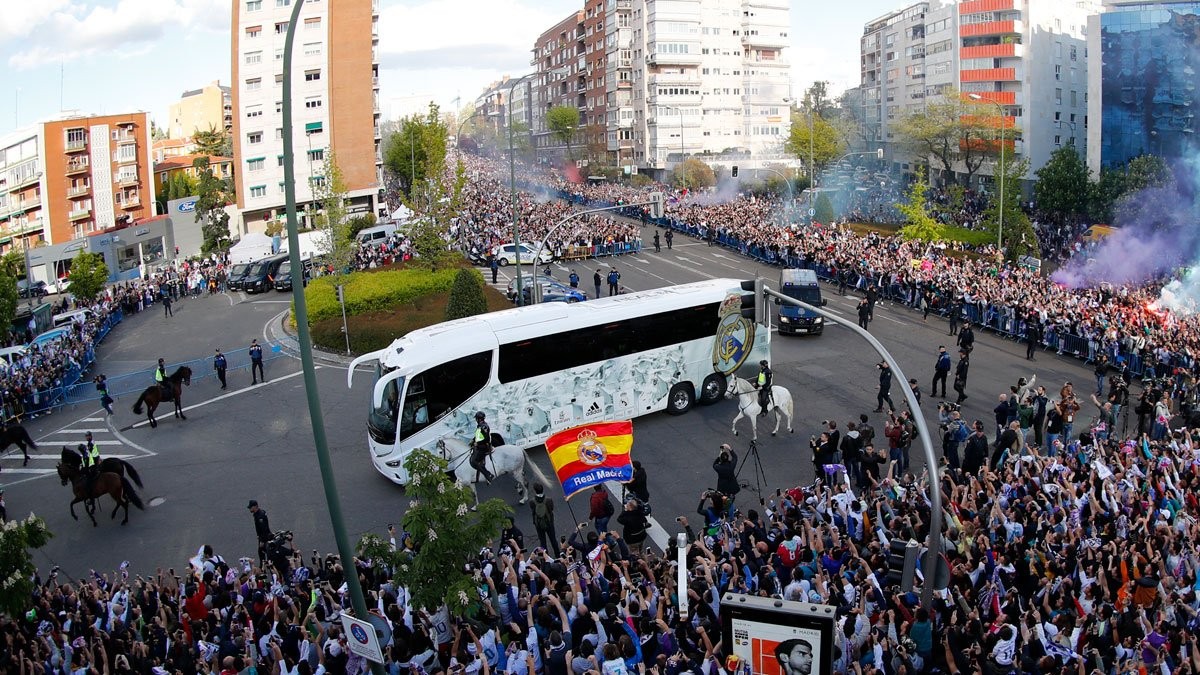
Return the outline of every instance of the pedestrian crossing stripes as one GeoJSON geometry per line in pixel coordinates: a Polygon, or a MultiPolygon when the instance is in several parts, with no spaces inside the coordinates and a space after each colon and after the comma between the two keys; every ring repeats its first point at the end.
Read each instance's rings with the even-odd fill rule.
{"type": "Polygon", "coordinates": [[[56,474],[56,464],[61,458],[61,449],[65,447],[73,451],[85,441],[87,432],[92,434],[94,444],[99,447],[102,458],[112,458],[134,460],[151,456],[140,448],[131,447],[106,425],[106,417],[84,417],[71,422],[65,426],[36,438],[37,450],[30,448],[28,462],[19,448],[14,447],[0,457],[0,486],[31,480],[56,474]]]}

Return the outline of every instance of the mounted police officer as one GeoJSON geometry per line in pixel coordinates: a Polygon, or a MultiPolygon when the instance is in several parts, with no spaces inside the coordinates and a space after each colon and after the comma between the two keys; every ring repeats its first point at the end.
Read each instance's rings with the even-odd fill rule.
{"type": "Polygon", "coordinates": [[[159,358],[155,372],[155,380],[161,390],[161,400],[168,401],[173,399],[169,381],[165,369],[164,358],[159,358]]]}
{"type": "Polygon", "coordinates": [[[486,421],[486,415],[480,411],[475,413],[475,419],[477,426],[471,444],[470,466],[482,475],[489,484],[496,477],[486,468],[486,461],[492,450],[490,428],[486,421]]]}
{"type": "Polygon", "coordinates": [[[77,450],[81,456],[81,466],[84,472],[86,490],[85,494],[90,495],[96,478],[98,476],[100,463],[100,453],[98,448],[94,442],[92,432],[89,431],[85,433],[85,443],[79,444],[77,450]]]}
{"type": "Polygon", "coordinates": [[[755,388],[758,389],[758,401],[760,408],[759,416],[765,416],[771,399],[770,395],[773,378],[773,373],[769,365],[768,361],[764,359],[760,361],[760,371],[754,384],[755,388]]]}

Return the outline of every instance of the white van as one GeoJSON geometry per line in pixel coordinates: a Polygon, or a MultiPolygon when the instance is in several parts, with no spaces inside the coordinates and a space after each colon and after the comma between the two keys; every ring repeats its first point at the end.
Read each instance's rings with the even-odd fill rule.
{"type": "Polygon", "coordinates": [[[92,312],[88,309],[79,309],[59,314],[53,316],[53,327],[59,327],[74,323],[84,323],[91,318],[92,312]]]}
{"type": "Polygon", "coordinates": [[[14,346],[0,349],[0,368],[6,371],[10,370],[14,361],[23,357],[28,352],[27,348],[23,346],[14,346]]]}
{"type": "Polygon", "coordinates": [[[397,226],[394,222],[363,229],[358,233],[357,238],[361,245],[366,246],[379,246],[386,242],[397,230],[397,226]]]}

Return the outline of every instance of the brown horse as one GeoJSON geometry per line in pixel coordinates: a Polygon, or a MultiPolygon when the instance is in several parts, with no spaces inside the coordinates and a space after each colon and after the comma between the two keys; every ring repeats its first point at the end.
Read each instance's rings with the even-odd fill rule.
{"type": "MultiPolygon", "coordinates": [[[[132,482],[139,488],[144,487],[139,474],[130,463],[123,459],[112,457],[106,457],[99,463],[99,473],[114,473],[123,478],[127,474],[132,482]]],[[[77,469],[81,469],[86,448],[80,443],[75,451],[63,445],[60,456],[62,463],[73,466],[77,469]]]]}
{"type": "Polygon", "coordinates": [[[155,409],[164,401],[174,401],[174,416],[182,420],[187,420],[182,410],[181,397],[182,389],[185,384],[189,386],[192,373],[191,369],[186,366],[182,366],[164,380],[162,386],[156,385],[147,388],[137,400],[132,409],[134,413],[140,415],[142,411],[142,406],[144,402],[147,409],[147,417],[151,427],[155,428],[158,424],[154,416],[155,409]],[[163,395],[169,391],[168,397],[163,395]]]}
{"type": "MultiPolygon", "coordinates": [[[[144,505],[129,480],[110,472],[99,472],[89,488],[87,476],[77,467],[59,462],[57,466],[57,471],[63,485],[71,484],[75,499],[70,504],[70,511],[73,518],[79,520],[73,508],[75,504],[89,500],[95,500],[106,494],[113,498],[116,504],[110,517],[114,519],[118,509],[123,506],[125,510],[122,525],[127,524],[129,516],[129,505],[131,504],[144,511],[144,505]]],[[[84,507],[94,526],[98,525],[94,516],[94,507],[84,507]]]]}
{"type": "Polygon", "coordinates": [[[15,444],[21,449],[24,457],[24,465],[28,464],[29,458],[28,449],[31,448],[37,450],[37,446],[30,436],[26,429],[18,423],[5,425],[0,423],[0,452],[6,450],[10,445],[15,444]]]}

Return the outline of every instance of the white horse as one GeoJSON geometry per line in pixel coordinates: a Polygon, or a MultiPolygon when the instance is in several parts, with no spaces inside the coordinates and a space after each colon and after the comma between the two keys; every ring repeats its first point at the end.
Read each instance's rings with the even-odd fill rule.
{"type": "MultiPolygon", "coordinates": [[[[758,397],[759,392],[751,382],[736,376],[730,379],[725,398],[738,398],[739,413],[732,421],[732,429],[734,436],[739,435],[735,424],[744,417],[748,417],[752,428],[752,439],[757,440],[757,419],[761,410],[758,397]]],[[[771,401],[768,405],[768,412],[774,411],[776,423],[771,435],[775,436],[779,429],[782,415],[787,418],[787,431],[792,434],[793,402],[791,394],[786,388],[779,385],[771,385],[771,401]]]]}
{"type": "MultiPolygon", "coordinates": [[[[519,504],[526,504],[528,496],[525,474],[526,453],[520,446],[506,444],[494,447],[492,452],[485,461],[488,468],[497,477],[506,473],[511,474],[516,482],[519,504]]],[[[470,465],[470,446],[456,437],[440,437],[436,443],[436,450],[439,456],[448,462],[448,470],[453,472],[458,482],[472,486],[483,479],[482,475],[470,465]]]]}

